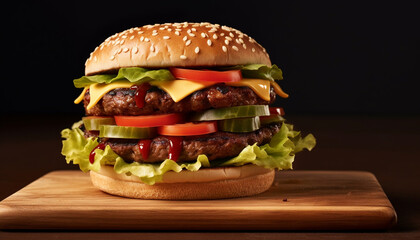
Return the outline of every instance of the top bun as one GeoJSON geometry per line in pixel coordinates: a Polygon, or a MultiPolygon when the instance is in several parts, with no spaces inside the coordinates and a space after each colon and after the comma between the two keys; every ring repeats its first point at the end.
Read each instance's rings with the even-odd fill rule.
{"type": "Polygon", "coordinates": [[[90,75],[112,71],[125,67],[139,67],[156,68],[175,67],[224,66],[246,64],[262,64],[271,65],[270,59],[265,49],[253,39],[247,35],[235,29],[217,24],[203,23],[185,23],[170,23],[150,25],[132,28],[116,34],[108,38],[93,51],[86,62],[85,74],[90,75]]]}

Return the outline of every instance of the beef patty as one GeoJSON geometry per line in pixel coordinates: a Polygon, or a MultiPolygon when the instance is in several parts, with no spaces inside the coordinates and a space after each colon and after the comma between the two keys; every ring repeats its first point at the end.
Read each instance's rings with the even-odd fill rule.
{"type": "Polygon", "coordinates": [[[223,84],[218,84],[195,92],[178,102],[174,102],[170,95],[156,87],[153,87],[147,91],[145,98],[145,105],[141,109],[136,106],[135,95],[136,90],[127,88],[120,88],[112,90],[105,95],[94,107],[88,110],[86,108],[90,101],[90,95],[88,90],[84,97],[84,104],[86,115],[104,116],[123,115],[141,115],[171,113],[184,113],[196,111],[201,111],[212,108],[217,108],[230,107],[244,105],[269,105],[275,101],[276,95],[272,87],[270,91],[270,101],[266,101],[260,98],[254,91],[247,87],[234,87],[223,84]]]}
{"type": "MultiPolygon", "coordinates": [[[[220,132],[204,135],[183,137],[182,147],[178,162],[182,162],[195,161],[199,155],[204,154],[211,160],[233,157],[237,156],[246,146],[255,144],[260,145],[268,143],[271,139],[280,129],[281,123],[273,124],[263,127],[256,131],[248,133],[238,133],[220,132]]],[[[150,163],[161,162],[168,158],[170,144],[168,139],[163,136],[159,136],[151,140],[149,155],[147,159],[143,159],[138,144],[139,140],[127,139],[111,139],[101,138],[98,140],[110,146],[113,151],[120,156],[127,162],[135,162],[150,163]]],[[[85,137],[95,136],[96,134],[85,131],[85,137]]]]}

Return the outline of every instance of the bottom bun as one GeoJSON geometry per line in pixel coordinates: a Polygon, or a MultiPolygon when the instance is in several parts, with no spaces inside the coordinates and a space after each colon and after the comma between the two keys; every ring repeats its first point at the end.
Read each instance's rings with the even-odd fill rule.
{"type": "Polygon", "coordinates": [[[274,180],[275,170],[265,168],[250,164],[239,167],[206,168],[195,172],[183,170],[179,173],[173,172],[168,172],[164,174],[163,181],[152,185],[145,184],[139,178],[115,173],[112,166],[102,166],[99,172],[90,171],[91,180],[94,186],[107,193],[120,196],[132,198],[149,199],[186,200],[211,199],[216,199],[242,197],[254,195],[261,193],[269,189],[274,180]]]}

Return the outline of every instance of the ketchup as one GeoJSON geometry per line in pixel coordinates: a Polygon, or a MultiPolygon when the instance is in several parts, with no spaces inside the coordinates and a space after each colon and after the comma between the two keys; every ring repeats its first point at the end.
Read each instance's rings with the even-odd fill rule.
{"type": "Polygon", "coordinates": [[[98,149],[104,150],[106,146],[105,143],[100,143],[90,152],[89,159],[90,163],[93,164],[95,159],[95,154],[96,156],[95,150],[98,149]]]}
{"type": "Polygon", "coordinates": [[[150,149],[151,140],[149,139],[141,139],[140,141],[139,139],[138,145],[140,153],[142,156],[143,160],[145,160],[147,159],[149,155],[150,149]]]}
{"type": "Polygon", "coordinates": [[[168,136],[164,136],[169,140],[170,145],[169,150],[169,154],[168,158],[176,162],[178,159],[180,155],[182,148],[183,137],[168,136]]]}
{"type": "Polygon", "coordinates": [[[140,85],[134,85],[129,89],[136,90],[135,94],[135,98],[136,106],[141,109],[142,108],[144,107],[145,103],[145,97],[147,92],[151,87],[149,83],[144,83],[140,85]]]}

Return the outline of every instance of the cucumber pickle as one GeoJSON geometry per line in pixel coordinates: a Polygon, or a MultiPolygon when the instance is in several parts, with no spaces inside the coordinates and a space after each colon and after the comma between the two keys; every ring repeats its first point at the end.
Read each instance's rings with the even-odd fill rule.
{"type": "Polygon", "coordinates": [[[246,118],[260,116],[270,116],[269,107],[266,105],[243,105],[245,106],[240,106],[225,108],[212,109],[202,112],[194,114],[191,119],[193,121],[206,121],[219,120],[239,118],[246,118]]]}
{"type": "Polygon", "coordinates": [[[100,130],[100,126],[103,125],[114,125],[115,123],[115,121],[113,117],[103,117],[90,116],[86,117],[83,117],[82,120],[86,130],[91,131],[96,131],[100,130]]]}
{"type": "Polygon", "coordinates": [[[245,118],[227,119],[219,121],[218,124],[219,130],[229,132],[238,132],[236,133],[251,132],[257,130],[260,128],[260,119],[258,116],[250,118],[245,118]]]}
{"type": "Polygon", "coordinates": [[[157,128],[153,127],[147,128],[131,127],[112,125],[101,125],[100,128],[99,137],[112,138],[136,139],[146,139],[155,137],[157,134],[157,128]]]}

